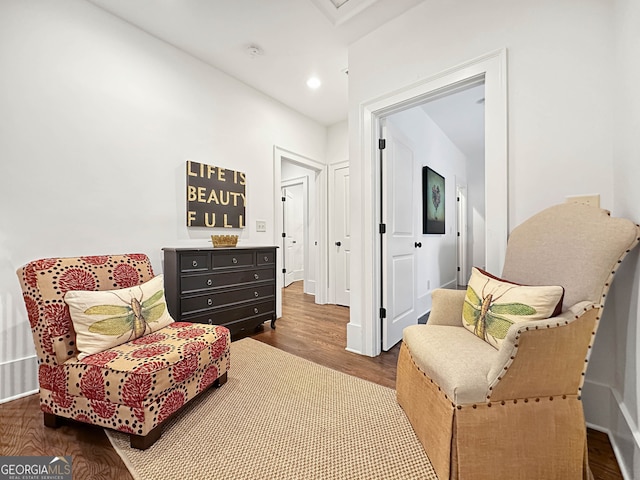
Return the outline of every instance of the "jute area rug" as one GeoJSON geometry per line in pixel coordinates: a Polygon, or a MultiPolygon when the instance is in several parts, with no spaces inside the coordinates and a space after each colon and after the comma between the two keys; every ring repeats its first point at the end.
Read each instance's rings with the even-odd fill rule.
{"type": "Polygon", "coordinates": [[[437,480],[428,458],[396,400],[394,390],[327,368],[248,338],[231,343],[231,366],[226,384],[218,389],[211,389],[190,403],[166,425],[160,439],[146,451],[130,449],[128,435],[107,430],[108,436],[135,479],[261,479],[367,479],[430,479],[437,480]]]}

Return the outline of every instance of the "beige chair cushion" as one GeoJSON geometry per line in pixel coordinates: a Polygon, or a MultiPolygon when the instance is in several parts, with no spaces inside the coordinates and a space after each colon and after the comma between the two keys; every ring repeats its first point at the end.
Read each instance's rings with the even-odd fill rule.
{"type": "Polygon", "coordinates": [[[432,325],[415,325],[405,328],[403,332],[403,341],[407,346],[418,368],[422,371],[439,386],[452,402],[459,404],[485,402],[489,386],[489,374],[498,357],[497,350],[462,327],[456,326],[432,325]]]}

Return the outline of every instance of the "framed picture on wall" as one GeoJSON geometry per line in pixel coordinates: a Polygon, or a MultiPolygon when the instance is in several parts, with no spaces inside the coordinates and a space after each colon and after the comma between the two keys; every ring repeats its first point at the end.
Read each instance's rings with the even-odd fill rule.
{"type": "Polygon", "coordinates": [[[427,166],[424,166],[422,173],[423,199],[423,234],[445,234],[445,178],[427,166]]]}

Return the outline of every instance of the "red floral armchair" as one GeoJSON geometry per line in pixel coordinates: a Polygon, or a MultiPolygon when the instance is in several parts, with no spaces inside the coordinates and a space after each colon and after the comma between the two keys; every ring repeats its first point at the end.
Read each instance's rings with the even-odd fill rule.
{"type": "Polygon", "coordinates": [[[160,437],[163,423],[182,406],[212,385],[220,386],[226,382],[230,359],[230,333],[222,326],[174,322],[154,332],[79,360],[75,333],[68,307],[64,300],[65,292],[72,290],[98,291],[118,289],[140,285],[152,279],[154,275],[148,257],[143,254],[122,255],[43,259],[30,262],[17,271],[38,357],[40,400],[45,426],[56,427],[66,418],[129,433],[132,447],[145,450],[160,437]]]}

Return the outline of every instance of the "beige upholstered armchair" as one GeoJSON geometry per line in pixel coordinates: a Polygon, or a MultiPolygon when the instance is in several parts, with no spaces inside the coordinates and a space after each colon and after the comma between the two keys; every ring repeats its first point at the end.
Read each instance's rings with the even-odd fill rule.
{"type": "Polygon", "coordinates": [[[405,329],[398,362],[397,397],[427,453],[440,479],[569,479],[592,478],[587,459],[586,432],[581,393],[590,353],[609,288],[621,260],[638,244],[640,229],[630,221],[611,217],[607,211],[583,205],[563,204],[546,209],[514,229],[509,239],[502,278],[520,286],[487,276],[475,278],[475,287],[466,291],[434,290],[432,309],[427,325],[415,325],[405,329]],[[532,302],[515,299],[521,286],[555,286],[547,296],[558,298],[558,287],[564,287],[564,298],[560,289],[561,313],[531,321],[532,302]],[[513,313],[523,314],[515,322],[513,313]]]}

